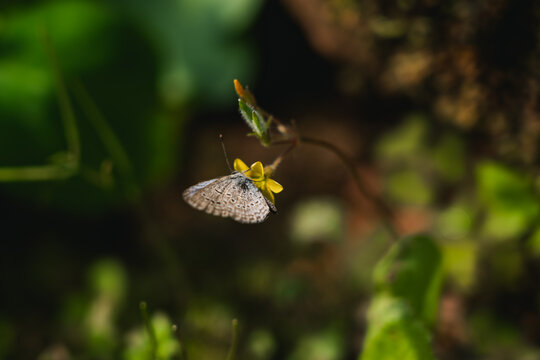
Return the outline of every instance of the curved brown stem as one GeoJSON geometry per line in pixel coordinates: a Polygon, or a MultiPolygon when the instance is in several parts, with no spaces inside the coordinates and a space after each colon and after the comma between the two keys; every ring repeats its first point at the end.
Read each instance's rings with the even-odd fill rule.
{"type": "Polygon", "coordinates": [[[357,187],[365,198],[369,200],[375,207],[380,216],[385,220],[385,224],[388,229],[394,238],[398,239],[398,234],[394,226],[394,211],[379,197],[374,195],[366,189],[368,188],[358,172],[355,162],[339,148],[333,144],[328,142],[327,141],[306,136],[301,136],[291,140],[275,142],[272,145],[277,145],[290,143],[292,145],[275,161],[279,160],[278,165],[284,156],[301,142],[308,144],[322,147],[329,151],[334,153],[343,163],[351,175],[357,187]]]}
{"type": "Polygon", "coordinates": [[[270,166],[272,170],[272,172],[276,172],[275,171],[279,165],[286,155],[288,155],[293,149],[297,147],[297,146],[299,142],[298,136],[289,140],[272,142],[272,145],[280,145],[289,144],[289,147],[282,153],[278,156],[270,166]]]}

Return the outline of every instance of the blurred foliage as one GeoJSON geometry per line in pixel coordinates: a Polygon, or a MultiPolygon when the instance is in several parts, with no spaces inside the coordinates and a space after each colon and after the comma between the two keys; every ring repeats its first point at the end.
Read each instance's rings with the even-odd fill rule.
{"type": "Polygon", "coordinates": [[[340,241],[343,237],[343,210],[341,205],[338,201],[331,199],[315,199],[311,200],[306,200],[302,203],[298,204],[292,215],[292,221],[291,238],[300,243],[308,243],[316,241],[340,241]]]}
{"type": "Polygon", "coordinates": [[[483,224],[483,230],[484,236],[496,239],[505,239],[518,237],[524,233],[538,217],[540,206],[533,187],[532,179],[528,176],[504,167],[499,163],[478,163],[476,171],[476,176],[478,184],[478,192],[479,200],[486,210],[486,218],[483,224]]]}
{"type": "Polygon", "coordinates": [[[361,359],[366,360],[377,359],[384,360],[388,359],[423,360],[436,359],[433,355],[429,341],[429,334],[422,323],[412,314],[411,309],[406,301],[382,295],[374,298],[368,312],[368,319],[370,326],[366,337],[361,359]]]}
{"type": "Polygon", "coordinates": [[[442,261],[440,252],[433,240],[426,236],[420,235],[402,239],[379,261],[374,270],[374,282],[378,293],[386,293],[392,296],[404,299],[412,309],[413,313],[427,324],[433,324],[436,318],[438,303],[442,282],[442,261]]]}
{"type": "Polygon", "coordinates": [[[474,285],[475,279],[475,268],[478,258],[478,246],[475,242],[468,240],[463,240],[459,241],[449,242],[441,244],[444,261],[444,267],[447,273],[448,277],[464,291],[466,291],[474,285]]]}
{"type": "Polygon", "coordinates": [[[240,318],[237,358],[268,360],[409,359],[540,359],[540,233],[539,220],[540,66],[540,3],[536,1],[429,1],[285,0],[281,2],[240,0],[91,1],[87,0],[7,1],[0,3],[0,203],[3,229],[0,265],[3,295],[0,316],[0,358],[77,359],[226,359],[231,350],[231,319],[240,318]],[[199,176],[216,173],[216,137],[221,131],[229,133],[234,151],[262,158],[281,143],[300,150],[281,164],[279,178],[285,185],[279,215],[253,228],[189,212],[180,203],[181,188],[199,176]],[[339,161],[309,147],[311,133],[351,157],[346,166],[357,177],[347,178],[339,161]],[[250,89],[234,82],[240,114],[236,113],[231,81],[236,78],[261,88],[260,107],[250,89]],[[288,125],[263,110],[262,101],[276,107],[270,110],[299,117],[288,125]],[[242,119],[258,141],[243,138],[242,119]],[[376,211],[377,202],[387,205],[388,213],[376,211]],[[136,307],[145,298],[151,311],[136,307]]]}
{"type": "Polygon", "coordinates": [[[485,312],[479,312],[472,315],[471,320],[471,326],[473,333],[474,340],[484,354],[486,358],[503,359],[503,358],[522,359],[524,360],[537,358],[540,354],[539,350],[522,342],[515,328],[508,324],[485,312]]]}
{"type": "Polygon", "coordinates": [[[52,68],[45,55],[47,50],[38,33],[46,32],[66,79],[68,91],[77,104],[76,110],[82,153],[81,172],[73,179],[61,184],[50,183],[37,189],[19,185],[9,185],[10,190],[35,201],[79,211],[85,211],[133,199],[138,195],[129,189],[134,181],[138,188],[170,180],[174,170],[183,120],[195,105],[223,104],[230,95],[230,80],[235,76],[249,77],[254,68],[247,44],[234,38],[248,25],[260,6],[258,1],[207,2],[183,1],[161,1],[151,6],[145,2],[94,2],[79,0],[46,2],[8,9],[3,16],[0,41],[0,49],[7,54],[0,62],[0,116],[2,120],[0,136],[0,165],[5,166],[26,166],[43,164],[51,154],[58,154],[65,147],[62,128],[54,100],[56,91],[52,68]],[[118,145],[125,148],[126,158],[132,165],[135,177],[122,171],[123,165],[110,150],[110,136],[119,138],[118,145]],[[112,160],[113,181],[101,182],[99,169],[112,160]],[[83,96],[77,82],[83,83],[88,93],[83,96]],[[192,32],[198,33],[198,41],[188,41],[192,32]],[[21,144],[33,144],[21,152],[21,144]]]}
{"type": "Polygon", "coordinates": [[[302,337],[297,344],[291,355],[288,359],[293,360],[308,360],[312,359],[323,360],[336,360],[342,357],[343,346],[341,337],[337,336],[335,331],[329,331],[302,337]]]}
{"type": "Polygon", "coordinates": [[[250,355],[249,357],[256,360],[270,359],[275,351],[276,346],[274,337],[267,330],[261,329],[257,329],[252,332],[248,341],[248,352],[250,355]]]}
{"type": "Polygon", "coordinates": [[[531,0],[517,2],[506,0],[484,1],[408,1],[398,0],[382,2],[374,0],[315,0],[308,2],[300,0],[285,0],[284,4],[298,20],[312,46],[320,53],[343,65],[338,85],[343,94],[361,99],[374,92],[386,98],[403,97],[429,110],[434,118],[466,130],[473,130],[486,135],[482,138],[496,154],[527,164],[534,164],[538,159],[538,150],[540,109],[538,105],[540,50],[537,39],[540,33],[539,2],[531,0]]]}
{"type": "Polygon", "coordinates": [[[420,235],[402,239],[390,249],[388,253],[379,262],[374,270],[375,294],[368,311],[368,330],[364,343],[361,359],[407,359],[414,360],[435,359],[430,342],[430,336],[426,326],[432,326],[435,321],[443,277],[441,255],[434,241],[426,236],[420,235]]]}
{"type": "Polygon", "coordinates": [[[135,360],[158,359],[162,360],[175,359],[179,358],[181,351],[181,346],[175,335],[171,321],[164,313],[156,313],[150,320],[151,325],[155,334],[155,340],[152,339],[147,328],[143,326],[128,333],[126,337],[127,345],[124,351],[123,358],[127,360],[135,360]]]}

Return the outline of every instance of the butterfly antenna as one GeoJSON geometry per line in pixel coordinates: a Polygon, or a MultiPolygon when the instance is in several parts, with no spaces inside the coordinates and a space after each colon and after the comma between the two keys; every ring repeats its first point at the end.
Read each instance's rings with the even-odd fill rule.
{"type": "Polygon", "coordinates": [[[225,160],[230,171],[231,172],[233,171],[230,165],[230,163],[227,154],[224,142],[224,138],[222,134],[220,134],[219,137],[222,148],[224,154],[225,160]]]}

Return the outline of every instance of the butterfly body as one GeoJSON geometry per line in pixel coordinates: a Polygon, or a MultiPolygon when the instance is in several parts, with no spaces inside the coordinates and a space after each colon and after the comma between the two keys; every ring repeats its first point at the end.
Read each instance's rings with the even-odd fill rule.
{"type": "Polygon", "coordinates": [[[212,215],[231,218],[236,221],[243,223],[259,223],[265,220],[270,212],[277,212],[275,205],[262,194],[252,180],[242,173],[236,171],[229,175],[206,181],[201,182],[186,189],[183,193],[184,200],[193,207],[212,215]]]}

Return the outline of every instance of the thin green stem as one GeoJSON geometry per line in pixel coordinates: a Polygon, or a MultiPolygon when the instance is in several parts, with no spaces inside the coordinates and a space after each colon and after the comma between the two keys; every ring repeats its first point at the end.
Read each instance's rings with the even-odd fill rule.
{"type": "Polygon", "coordinates": [[[232,323],[232,337],[231,344],[226,360],[234,360],[236,357],[237,348],[238,344],[238,320],[233,318],[232,323]]]}
{"type": "Polygon", "coordinates": [[[139,189],[135,182],[133,168],[127,152],[119,139],[97,106],[84,87],[80,82],[75,82],[73,87],[75,96],[87,118],[99,137],[118,169],[120,173],[128,182],[129,188],[132,193],[138,193],[139,189]]]}
{"type": "Polygon", "coordinates": [[[80,139],[72,104],[69,98],[58,60],[45,28],[42,28],[40,33],[44,48],[54,76],[61,116],[68,148],[67,155],[62,164],[10,167],[0,167],[0,182],[27,181],[62,180],[74,176],[78,171],[80,167],[80,139]]]}
{"type": "MultiPolygon", "coordinates": [[[[177,338],[180,348],[180,350],[178,355],[180,360],[187,360],[187,356],[183,342],[178,338],[177,338]]],[[[175,324],[173,324],[171,330],[176,334],[178,330],[178,326],[175,324]]]]}
{"type": "Polygon", "coordinates": [[[39,166],[15,167],[0,167],[0,182],[27,181],[61,180],[66,179],[72,176],[76,173],[76,169],[72,169],[57,165],[43,165],[39,166]]]}
{"type": "Polygon", "coordinates": [[[46,29],[42,27],[41,35],[45,50],[48,59],[54,74],[55,84],[57,90],[59,105],[61,112],[61,117],[63,122],[68,151],[73,155],[76,164],[78,167],[80,160],[81,149],[80,142],[80,137],[72,104],[70,100],[62,73],[61,68],[54,49],[52,45],[46,29]]]}
{"type": "Polygon", "coordinates": [[[151,347],[151,359],[155,360],[157,357],[157,339],[155,331],[150,319],[147,308],[147,304],[145,301],[141,301],[139,305],[140,312],[150,339],[151,347]]]}

